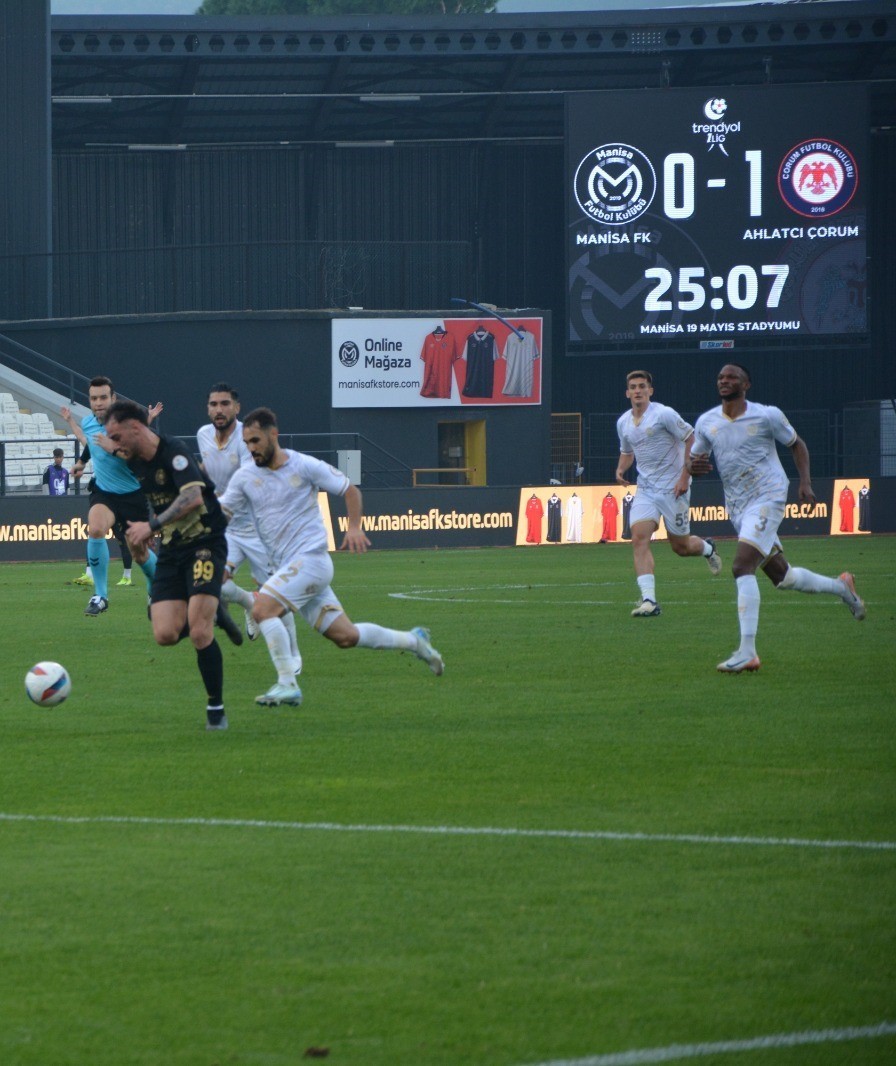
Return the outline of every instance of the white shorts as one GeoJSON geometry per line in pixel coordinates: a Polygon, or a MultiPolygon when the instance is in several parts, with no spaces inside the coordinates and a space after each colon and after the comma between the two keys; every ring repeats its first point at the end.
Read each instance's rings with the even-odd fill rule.
{"type": "Polygon", "coordinates": [[[227,568],[233,576],[244,561],[248,562],[253,579],[260,585],[264,583],[273,571],[267,552],[257,535],[233,532],[229,528],[226,532],[227,550],[227,568]]]}
{"type": "Polygon", "coordinates": [[[260,590],[262,594],[272,597],[289,610],[300,613],[307,623],[323,634],[335,618],[343,612],[343,607],[330,586],[334,571],[333,563],[327,551],[298,556],[280,568],[264,582],[260,590]]]}
{"type": "Polygon", "coordinates": [[[645,521],[654,521],[658,527],[661,516],[664,521],[667,534],[682,537],[689,535],[689,492],[677,498],[672,492],[660,493],[639,486],[632,502],[629,520],[630,526],[645,521]]]}
{"type": "Polygon", "coordinates": [[[764,558],[768,558],[776,548],[781,551],[782,547],[778,536],[778,529],[784,516],[785,501],[771,500],[757,500],[748,504],[744,510],[737,512],[729,508],[729,516],[739,539],[752,545],[760,551],[764,558]]]}

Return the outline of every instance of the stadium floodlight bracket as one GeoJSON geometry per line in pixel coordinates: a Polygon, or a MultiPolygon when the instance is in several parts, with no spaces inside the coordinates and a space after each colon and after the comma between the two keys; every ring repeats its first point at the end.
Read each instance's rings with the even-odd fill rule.
{"type": "Polygon", "coordinates": [[[523,332],[498,313],[494,305],[485,305],[463,298],[458,298],[452,297],[449,302],[457,304],[467,305],[476,309],[487,315],[494,317],[505,325],[522,340],[524,336],[523,332]]]}

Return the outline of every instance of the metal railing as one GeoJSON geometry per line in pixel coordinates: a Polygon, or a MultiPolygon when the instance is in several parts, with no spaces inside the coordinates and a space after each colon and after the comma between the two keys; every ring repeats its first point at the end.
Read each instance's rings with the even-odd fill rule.
{"type": "Polygon", "coordinates": [[[70,402],[78,401],[86,405],[88,390],[89,378],[26,346],[5,334],[0,333],[0,362],[35,382],[67,397],[70,402]]]}
{"type": "Polygon", "coordinates": [[[476,471],[476,467],[428,467],[426,468],[414,468],[412,472],[412,487],[450,487],[467,486],[471,484],[476,471]],[[422,475],[437,475],[437,480],[426,479],[422,475]]]}
{"type": "MultiPolygon", "coordinates": [[[[360,451],[362,459],[361,488],[407,488],[414,484],[412,468],[362,434],[353,432],[301,434],[282,433],[279,438],[282,446],[312,455],[337,467],[339,450],[348,449],[360,451]]],[[[43,471],[51,464],[53,448],[63,447],[66,454],[64,465],[69,469],[81,454],[82,446],[75,438],[57,436],[50,437],[18,437],[0,440],[0,496],[39,495],[43,490],[43,471]]],[[[72,479],[69,495],[86,493],[89,475],[77,480],[72,479]]],[[[195,436],[180,436],[180,440],[198,457],[195,436]]]]}
{"type": "MultiPolygon", "coordinates": [[[[64,466],[69,470],[81,455],[82,447],[77,439],[55,437],[0,439],[0,497],[16,495],[40,495],[43,491],[43,472],[52,464],[54,448],[62,447],[65,452],[64,466]],[[21,454],[22,449],[28,450],[29,454],[21,454]]],[[[82,493],[82,480],[85,492],[89,476],[82,479],[72,479],[69,494],[77,495],[82,493]]]]}

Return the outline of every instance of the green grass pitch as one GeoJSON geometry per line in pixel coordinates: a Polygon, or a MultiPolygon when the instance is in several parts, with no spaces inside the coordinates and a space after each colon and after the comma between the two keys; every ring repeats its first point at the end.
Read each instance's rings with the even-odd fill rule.
{"type": "Polygon", "coordinates": [[[637,595],[629,547],[600,545],[339,555],[334,585],[351,617],[401,628],[427,624],[447,666],[440,679],[409,654],[338,650],[299,623],[305,702],[301,708],[261,709],[252,702],[274,679],[262,642],[224,648],[229,732],[204,731],[204,700],[190,644],[158,649],[150,639],[142,577],[131,590],[111,586],[111,610],[95,620],[81,614],[90,593],[71,584],[80,564],[5,565],[0,572],[0,1058],[6,1066],[297,1066],[315,1048],[335,1066],[520,1066],[668,1061],[645,1051],[693,1045],[701,1062],[751,1066],[836,1066],[896,1062],[896,540],[846,537],[788,541],[791,561],[829,575],[851,569],[869,614],[859,625],[837,599],[777,592],[761,577],[760,673],[725,677],[714,669],[738,644],[730,541],[720,543],[726,572],[713,579],[704,563],[655,544],[660,618],[630,619],[637,595]],[[24,697],[23,674],[38,659],[59,659],[73,675],[73,694],[61,708],[39,709],[24,697]],[[889,1024],[876,1036],[843,1041],[824,1035],[889,1024]],[[816,1034],[812,1043],[756,1040],[773,1034],[816,1034]]]}

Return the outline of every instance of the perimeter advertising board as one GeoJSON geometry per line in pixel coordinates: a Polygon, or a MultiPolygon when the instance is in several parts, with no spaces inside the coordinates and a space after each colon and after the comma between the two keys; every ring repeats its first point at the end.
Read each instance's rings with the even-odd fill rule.
{"type": "MultiPolygon", "coordinates": [[[[363,527],[375,549],[477,547],[544,544],[629,543],[626,521],[627,500],[635,490],[615,485],[549,486],[388,489],[365,489],[363,527]],[[534,497],[540,506],[530,506],[534,497]]],[[[803,535],[866,535],[870,533],[896,533],[896,478],[816,480],[817,503],[811,506],[796,502],[796,481],[792,485],[781,533],[785,537],[803,535]]],[[[33,561],[74,560],[83,565],[87,541],[86,498],[72,497],[0,497],[0,563],[33,561]]],[[[691,520],[694,533],[725,538],[733,536],[719,482],[696,481],[691,492],[691,520]]],[[[319,501],[331,551],[341,543],[347,525],[344,501],[321,494],[319,501]]]]}
{"type": "MultiPolygon", "coordinates": [[[[533,487],[520,490],[517,505],[516,545],[600,543],[631,543],[630,510],[637,491],[636,486],[602,485],[533,487]]],[[[871,531],[871,482],[868,478],[848,481],[817,480],[815,484],[817,499],[813,505],[798,502],[795,486],[791,491],[779,533],[784,537],[803,535],[820,536],[833,533],[862,533],[871,531]]],[[[691,489],[690,512],[691,533],[724,538],[734,536],[719,481],[695,481],[691,489]]],[[[896,495],[896,479],[878,479],[874,485],[886,486],[883,492],[891,501],[896,495]]],[[[662,522],[653,540],[668,539],[662,522]]]]}

